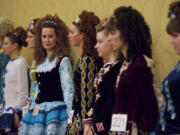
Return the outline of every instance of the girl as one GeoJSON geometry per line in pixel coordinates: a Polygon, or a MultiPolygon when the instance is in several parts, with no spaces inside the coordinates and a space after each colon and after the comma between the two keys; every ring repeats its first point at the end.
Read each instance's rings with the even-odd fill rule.
{"type": "Polygon", "coordinates": [[[3,41],[4,37],[7,32],[11,32],[15,29],[14,28],[12,21],[6,18],[2,17],[0,17],[0,104],[2,104],[2,99],[3,101],[2,97],[3,83],[3,79],[2,77],[5,67],[9,60],[10,59],[9,56],[5,55],[3,49],[3,41]]]}
{"type": "Polygon", "coordinates": [[[116,8],[113,15],[107,24],[107,28],[109,32],[109,36],[108,37],[111,42],[113,46],[113,50],[115,50],[122,54],[125,59],[118,75],[115,88],[115,99],[112,111],[112,119],[110,131],[110,134],[117,135],[115,134],[134,135],[144,135],[148,134],[154,130],[158,114],[158,107],[156,99],[154,92],[153,83],[153,75],[151,71],[152,63],[151,56],[152,58],[150,45],[152,44],[150,32],[149,28],[144,19],[142,15],[136,10],[131,7],[123,7],[116,8]],[[115,122],[119,121],[118,124],[115,122]]]}
{"type": "Polygon", "coordinates": [[[100,70],[96,76],[94,82],[94,86],[96,90],[96,96],[94,106],[90,110],[88,113],[89,118],[86,118],[84,121],[85,126],[84,127],[84,135],[97,134],[104,135],[108,135],[110,127],[111,120],[112,108],[114,100],[114,89],[116,78],[122,63],[121,59],[116,57],[111,44],[107,37],[108,36],[104,25],[102,24],[97,30],[97,35],[96,40],[97,38],[97,43],[95,47],[98,51],[98,55],[103,58],[104,64],[104,65],[100,70]],[[100,130],[99,125],[103,126],[100,130]]]}
{"type": "Polygon", "coordinates": [[[36,76],[38,87],[38,91],[36,95],[35,94],[36,99],[34,104],[30,106],[29,110],[26,114],[21,122],[22,126],[19,131],[19,135],[63,135],[65,131],[67,123],[68,116],[68,112],[72,109],[72,101],[74,93],[74,86],[72,76],[72,67],[70,57],[70,45],[68,39],[68,29],[62,20],[56,15],[54,16],[48,15],[40,19],[39,19],[35,28],[37,36],[37,39],[35,43],[36,45],[34,52],[35,57],[34,57],[36,69],[35,78],[36,76]]]}
{"type": "Polygon", "coordinates": [[[72,24],[70,30],[69,39],[73,45],[79,47],[80,49],[81,56],[78,61],[74,72],[74,79],[76,88],[75,97],[73,104],[74,116],[73,114],[72,122],[68,127],[66,133],[68,135],[82,135],[83,133],[83,122],[86,117],[87,117],[87,113],[91,107],[93,102],[93,98],[95,95],[95,91],[93,88],[93,84],[94,78],[99,69],[100,65],[101,65],[101,61],[98,59],[97,52],[94,47],[96,44],[96,31],[95,27],[100,21],[98,17],[92,12],[82,11],[80,15],[77,18],[72,24]]]}
{"type": "MultiPolygon", "coordinates": [[[[171,71],[163,81],[161,86],[164,99],[161,109],[160,113],[160,117],[157,125],[155,134],[158,135],[167,135],[174,134],[172,135],[179,134],[180,134],[180,115],[179,117],[180,111],[180,106],[179,101],[180,93],[179,89],[180,87],[179,83],[180,79],[180,74],[179,69],[180,69],[179,65],[180,63],[178,62],[174,69],[171,71]]],[[[180,7],[180,1],[178,1],[170,4],[169,13],[168,18],[169,16],[170,20],[168,24],[166,29],[171,38],[171,43],[173,46],[176,54],[179,55],[180,53],[180,7]]]]}
{"type": "Polygon", "coordinates": [[[26,42],[25,41],[27,34],[27,33],[22,27],[18,27],[12,32],[10,32],[5,35],[3,48],[5,54],[10,56],[10,60],[7,65],[5,70],[4,77],[4,109],[4,115],[2,115],[1,120],[3,120],[6,114],[9,117],[6,118],[10,118],[4,123],[5,122],[0,122],[2,125],[3,123],[5,127],[1,126],[1,130],[5,130],[3,131],[8,132],[14,133],[17,129],[21,115],[22,108],[25,104],[26,99],[28,96],[28,77],[27,79],[28,66],[26,60],[22,57],[20,55],[20,51],[22,47],[22,46],[26,46],[26,42]],[[11,116],[8,115],[8,113],[6,113],[11,111],[15,112],[14,113],[14,122],[15,126],[13,125],[6,124],[9,123],[13,120],[11,116]],[[11,126],[7,128],[7,125],[11,126]]]}

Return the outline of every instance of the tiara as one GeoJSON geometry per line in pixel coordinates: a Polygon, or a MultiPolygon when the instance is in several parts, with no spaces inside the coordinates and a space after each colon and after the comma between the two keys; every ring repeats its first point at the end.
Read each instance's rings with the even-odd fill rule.
{"type": "Polygon", "coordinates": [[[31,21],[28,25],[28,27],[27,25],[28,30],[32,30],[34,26],[34,21],[31,21]]]}
{"type": "Polygon", "coordinates": [[[79,23],[80,19],[81,18],[77,17],[74,22],[77,23],[79,23]]]}
{"type": "Polygon", "coordinates": [[[53,20],[46,20],[42,22],[41,25],[46,24],[52,24],[56,26],[57,26],[57,23],[53,20]]]}
{"type": "Polygon", "coordinates": [[[170,18],[173,20],[177,19],[176,18],[176,17],[175,13],[171,12],[170,13],[170,18]]]}

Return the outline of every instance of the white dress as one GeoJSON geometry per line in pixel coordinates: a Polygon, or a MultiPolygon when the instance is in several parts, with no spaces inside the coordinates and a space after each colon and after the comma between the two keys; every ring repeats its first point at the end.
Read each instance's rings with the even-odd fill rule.
{"type": "Polygon", "coordinates": [[[4,94],[5,108],[12,107],[12,108],[22,110],[22,108],[25,104],[25,102],[28,96],[28,76],[27,78],[28,72],[28,65],[26,61],[23,57],[22,58],[21,56],[14,60],[10,60],[7,65],[5,70],[4,79],[4,94]]]}

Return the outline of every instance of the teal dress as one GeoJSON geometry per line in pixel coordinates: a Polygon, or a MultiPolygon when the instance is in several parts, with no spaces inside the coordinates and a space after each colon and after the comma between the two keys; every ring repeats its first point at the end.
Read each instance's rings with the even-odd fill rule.
{"type": "Polygon", "coordinates": [[[8,62],[10,58],[10,57],[4,54],[2,47],[2,45],[0,45],[0,105],[2,102],[2,96],[3,82],[2,76],[7,63],[8,63],[8,62]]]}

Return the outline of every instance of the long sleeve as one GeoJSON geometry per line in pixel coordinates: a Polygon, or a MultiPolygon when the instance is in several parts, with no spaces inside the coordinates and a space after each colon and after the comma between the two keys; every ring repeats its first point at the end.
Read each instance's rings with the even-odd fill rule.
{"type": "Polygon", "coordinates": [[[25,104],[25,102],[28,96],[28,76],[27,78],[28,67],[25,61],[20,62],[17,64],[20,64],[16,67],[18,68],[17,71],[17,84],[18,94],[17,101],[15,107],[16,108],[20,109],[20,111],[25,104]]]}
{"type": "Polygon", "coordinates": [[[61,62],[60,65],[59,71],[60,75],[61,84],[64,98],[64,100],[67,106],[67,112],[71,112],[69,111],[72,110],[72,103],[74,96],[74,90],[75,92],[74,87],[73,76],[72,67],[71,63],[68,57],[64,57],[61,62]]]}
{"type": "Polygon", "coordinates": [[[150,70],[150,68],[143,66],[137,66],[134,73],[135,80],[137,87],[137,93],[140,105],[141,111],[141,116],[145,116],[143,118],[139,119],[140,123],[144,123],[143,127],[144,126],[152,131],[155,127],[156,122],[158,115],[158,106],[154,91],[153,86],[153,78],[152,74],[150,70]]]}
{"type": "Polygon", "coordinates": [[[36,97],[38,92],[38,86],[37,81],[35,76],[36,68],[34,65],[35,65],[35,60],[34,62],[33,60],[32,65],[29,71],[30,80],[31,84],[30,89],[30,96],[31,102],[35,102],[36,97]]]}
{"type": "Polygon", "coordinates": [[[95,60],[90,57],[85,57],[82,59],[81,68],[81,97],[82,115],[84,118],[88,116],[86,115],[88,111],[89,111],[92,106],[93,100],[95,96],[95,90],[93,86],[93,82],[96,74],[97,72],[97,68],[95,64],[95,60]]]}

